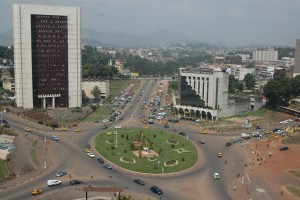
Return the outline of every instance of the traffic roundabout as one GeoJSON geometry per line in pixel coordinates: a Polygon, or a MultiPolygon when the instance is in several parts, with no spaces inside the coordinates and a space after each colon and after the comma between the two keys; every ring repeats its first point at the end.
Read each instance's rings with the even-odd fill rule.
{"type": "Polygon", "coordinates": [[[123,128],[116,131],[112,130],[109,130],[98,135],[95,139],[95,148],[101,156],[110,162],[118,166],[134,172],[150,174],[162,174],[180,172],[188,169],[192,167],[197,163],[198,157],[198,153],[196,148],[192,142],[185,137],[168,132],[156,129],[138,129],[140,128],[132,129],[123,128]]]}

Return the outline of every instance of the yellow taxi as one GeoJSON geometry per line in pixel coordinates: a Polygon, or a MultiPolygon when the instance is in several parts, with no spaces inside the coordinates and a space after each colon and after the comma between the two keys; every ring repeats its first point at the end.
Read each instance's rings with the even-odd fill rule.
{"type": "Polygon", "coordinates": [[[272,134],[274,132],[272,131],[266,131],[265,134],[272,134]]]}
{"type": "Polygon", "coordinates": [[[30,132],[32,130],[30,128],[26,127],[23,129],[27,132],[30,132]]]}
{"type": "Polygon", "coordinates": [[[200,130],[200,132],[198,133],[202,134],[206,134],[208,133],[204,130],[200,130]]]}
{"type": "Polygon", "coordinates": [[[58,129],[60,130],[58,131],[67,131],[68,129],[63,127],[58,129]]]}
{"type": "Polygon", "coordinates": [[[76,129],[75,132],[83,132],[83,130],[81,129],[76,129]]]}
{"type": "Polygon", "coordinates": [[[87,153],[90,153],[91,152],[90,148],[86,148],[83,150],[87,153]]]}
{"type": "Polygon", "coordinates": [[[271,138],[274,139],[278,139],[280,137],[277,135],[271,135],[271,138]]]}
{"type": "Polygon", "coordinates": [[[218,153],[217,156],[218,157],[222,157],[223,156],[222,153],[218,153]]]}
{"type": "Polygon", "coordinates": [[[38,195],[42,193],[43,191],[39,189],[36,189],[32,191],[32,195],[38,195]]]}

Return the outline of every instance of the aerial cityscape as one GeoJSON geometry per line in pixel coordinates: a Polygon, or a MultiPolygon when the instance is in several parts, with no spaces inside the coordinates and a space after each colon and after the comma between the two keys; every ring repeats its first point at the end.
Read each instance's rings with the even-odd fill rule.
{"type": "Polygon", "coordinates": [[[0,199],[15,199],[76,200],[85,199],[104,200],[108,199],[129,200],[236,200],[296,200],[300,198],[300,94],[300,39],[297,21],[298,13],[296,8],[300,3],[292,0],[289,5],[276,1],[269,3],[254,1],[247,5],[231,0],[225,3],[221,1],[135,1],[129,0],[112,2],[103,0],[53,1],[44,0],[39,2],[29,0],[17,1],[3,1],[1,6],[0,49],[1,94],[0,109],[1,118],[0,137],[0,199]]]}

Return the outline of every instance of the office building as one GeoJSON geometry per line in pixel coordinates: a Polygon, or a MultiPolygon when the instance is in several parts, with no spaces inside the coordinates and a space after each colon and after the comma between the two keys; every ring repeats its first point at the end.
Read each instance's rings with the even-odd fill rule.
{"type": "Polygon", "coordinates": [[[294,73],[294,77],[298,75],[300,75],[300,39],[297,39],[296,42],[295,57],[294,73]]]}
{"type": "Polygon", "coordinates": [[[80,36],[80,8],[74,7],[15,4],[13,4],[13,31],[14,49],[15,71],[15,82],[16,100],[17,106],[25,108],[66,107],[80,107],[82,94],[81,87],[81,59],[80,36]]]}

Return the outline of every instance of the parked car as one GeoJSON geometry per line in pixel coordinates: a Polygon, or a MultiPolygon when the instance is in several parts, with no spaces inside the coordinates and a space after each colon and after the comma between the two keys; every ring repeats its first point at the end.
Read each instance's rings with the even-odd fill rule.
{"type": "Polygon", "coordinates": [[[59,141],[59,137],[57,136],[52,136],[51,139],[55,141],[59,141]]]}
{"type": "Polygon", "coordinates": [[[133,181],[137,184],[141,185],[145,185],[144,181],[140,179],[134,179],[133,181]]]}
{"type": "Polygon", "coordinates": [[[99,163],[104,163],[104,160],[103,159],[99,157],[97,160],[99,163]]]}
{"type": "Polygon", "coordinates": [[[80,180],[75,179],[70,181],[70,185],[73,185],[82,184],[82,181],[80,180]]]}
{"type": "Polygon", "coordinates": [[[62,182],[59,180],[49,180],[48,179],[47,184],[49,187],[60,185],[62,182]]]}
{"type": "Polygon", "coordinates": [[[218,157],[222,157],[223,156],[222,153],[218,153],[217,156],[218,157]]]}
{"type": "Polygon", "coordinates": [[[91,147],[91,145],[90,144],[86,144],[85,147],[86,148],[90,149],[91,147]]]}
{"type": "Polygon", "coordinates": [[[64,171],[59,171],[56,175],[56,177],[61,177],[66,175],[68,173],[64,171]]]}
{"type": "Polygon", "coordinates": [[[92,158],[96,157],[95,156],[92,152],[90,152],[86,154],[88,155],[88,156],[92,158]]]}
{"type": "Polygon", "coordinates": [[[280,148],[280,151],[284,151],[289,149],[289,147],[285,146],[284,146],[280,148]]]}
{"type": "Polygon", "coordinates": [[[220,177],[219,173],[216,172],[214,173],[213,174],[214,179],[220,179],[220,177]]]}
{"type": "Polygon", "coordinates": [[[163,194],[163,191],[157,186],[151,186],[150,191],[156,194],[161,195],[163,194]]]}
{"type": "Polygon", "coordinates": [[[39,189],[35,189],[32,191],[32,195],[38,195],[42,193],[43,191],[39,189]]]}

